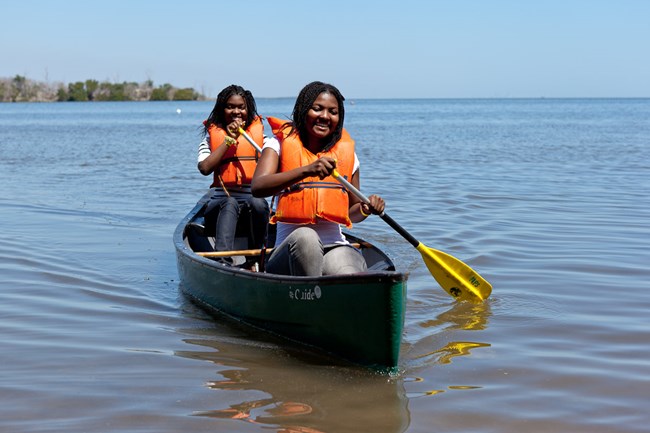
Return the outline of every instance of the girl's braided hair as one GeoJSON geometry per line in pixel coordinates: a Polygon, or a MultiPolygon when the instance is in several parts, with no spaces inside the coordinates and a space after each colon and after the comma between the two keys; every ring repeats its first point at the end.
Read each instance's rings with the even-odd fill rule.
{"type": "Polygon", "coordinates": [[[247,114],[246,125],[250,125],[258,115],[255,100],[251,92],[238,85],[233,84],[223,89],[218,95],[215,105],[213,109],[205,123],[204,134],[207,134],[209,128],[212,123],[222,128],[225,128],[225,109],[228,101],[231,96],[236,95],[242,96],[246,104],[247,114]]]}
{"type": "Polygon", "coordinates": [[[304,146],[308,141],[308,136],[306,122],[307,114],[314,102],[321,93],[328,93],[334,96],[338,103],[338,109],[339,121],[337,126],[329,140],[324,146],[323,150],[327,150],[340,140],[342,134],[344,119],[344,97],[336,87],[332,85],[318,81],[314,81],[306,85],[300,92],[295,103],[292,115],[292,126],[291,133],[297,132],[301,141],[304,146]]]}

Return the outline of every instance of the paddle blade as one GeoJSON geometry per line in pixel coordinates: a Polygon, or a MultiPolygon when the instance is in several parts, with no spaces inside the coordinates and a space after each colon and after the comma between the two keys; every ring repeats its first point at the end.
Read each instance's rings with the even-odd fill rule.
{"type": "Polygon", "coordinates": [[[475,302],[479,302],[488,298],[492,290],[491,284],[484,279],[476,272],[466,264],[456,258],[445,253],[425,246],[421,243],[415,248],[420,252],[425,263],[431,274],[445,291],[455,298],[475,302]]]}

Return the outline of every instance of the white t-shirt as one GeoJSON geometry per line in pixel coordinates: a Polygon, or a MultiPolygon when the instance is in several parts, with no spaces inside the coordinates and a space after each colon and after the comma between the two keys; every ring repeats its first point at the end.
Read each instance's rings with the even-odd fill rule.
{"type": "MultiPolygon", "coordinates": [[[[341,230],[341,226],[337,223],[324,220],[318,220],[316,224],[309,224],[308,226],[314,229],[318,234],[323,245],[338,244],[350,244],[345,238],[341,230]]],[[[304,226],[304,224],[294,224],[279,222],[277,223],[276,246],[280,244],[288,235],[298,228],[304,226]]],[[[265,140],[263,150],[267,148],[272,149],[280,156],[281,152],[281,147],[279,141],[274,137],[265,140]]],[[[360,164],[356,152],[354,153],[353,173],[359,170],[360,164]]]]}

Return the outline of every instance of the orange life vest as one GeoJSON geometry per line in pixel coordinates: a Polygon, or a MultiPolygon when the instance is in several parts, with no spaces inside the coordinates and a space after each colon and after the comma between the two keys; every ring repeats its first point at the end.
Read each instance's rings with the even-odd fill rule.
{"type": "MultiPolygon", "coordinates": [[[[227,149],[214,173],[214,180],[211,187],[220,186],[219,176],[226,187],[243,186],[249,186],[251,182],[257,163],[258,155],[254,147],[241,135],[238,138],[238,144],[227,149]]],[[[213,124],[209,126],[210,144],[210,149],[213,153],[218,146],[222,145],[227,131],[213,124]]],[[[246,130],[247,133],[261,148],[263,144],[263,125],[259,116],[250,124],[246,130]]]]}
{"type": "MultiPolygon", "coordinates": [[[[317,177],[307,177],[279,194],[275,215],[271,218],[271,223],[280,222],[299,224],[315,224],[318,218],[344,225],[349,228],[352,224],[349,218],[349,205],[348,192],[334,177],[330,176],[322,180],[317,177]]],[[[281,148],[279,164],[279,170],[283,172],[310,164],[323,156],[328,156],[336,159],[338,172],[349,180],[352,176],[354,165],[354,142],[344,128],[340,140],[327,151],[314,154],[304,147],[297,133],[289,134],[290,128],[284,127],[287,122],[276,118],[268,117],[267,120],[271,126],[274,134],[280,142],[281,148]]]]}

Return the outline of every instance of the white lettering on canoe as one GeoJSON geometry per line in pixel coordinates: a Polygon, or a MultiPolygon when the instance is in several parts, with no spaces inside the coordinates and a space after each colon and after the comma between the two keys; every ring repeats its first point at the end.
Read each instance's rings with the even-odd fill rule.
{"type": "Polygon", "coordinates": [[[320,299],[322,295],[321,289],[319,286],[315,286],[313,289],[309,289],[305,290],[299,288],[293,289],[292,287],[289,291],[289,298],[293,300],[302,301],[312,301],[320,299]]]}

